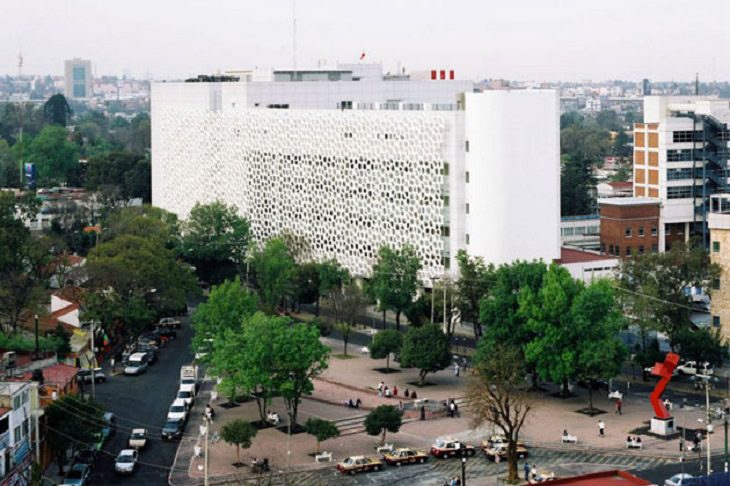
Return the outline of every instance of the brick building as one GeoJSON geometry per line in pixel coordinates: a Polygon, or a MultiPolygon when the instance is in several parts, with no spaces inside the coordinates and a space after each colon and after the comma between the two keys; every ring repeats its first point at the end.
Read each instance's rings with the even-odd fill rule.
{"type": "Polygon", "coordinates": [[[650,252],[656,252],[664,245],[660,240],[659,226],[661,201],[659,199],[631,197],[632,198],[615,198],[599,200],[600,216],[601,220],[600,235],[601,252],[610,255],[621,257],[630,257],[650,252]]]}

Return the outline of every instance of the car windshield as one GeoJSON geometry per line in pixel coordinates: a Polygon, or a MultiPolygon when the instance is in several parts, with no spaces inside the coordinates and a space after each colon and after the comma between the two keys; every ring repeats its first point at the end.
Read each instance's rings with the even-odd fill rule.
{"type": "Polygon", "coordinates": [[[144,435],[146,434],[139,432],[136,433],[132,433],[132,438],[135,439],[142,439],[146,436],[144,435]]]}
{"type": "Polygon", "coordinates": [[[119,456],[118,455],[117,462],[122,463],[129,463],[133,462],[134,458],[133,455],[129,454],[123,454],[119,456]]]}
{"type": "Polygon", "coordinates": [[[346,460],[345,458],[344,464],[353,464],[355,462],[353,458],[347,458],[346,460]]]}
{"type": "Polygon", "coordinates": [[[184,406],[179,405],[177,406],[171,406],[170,408],[170,412],[177,413],[184,412],[185,410],[184,406]]]}
{"type": "Polygon", "coordinates": [[[178,397],[181,398],[190,398],[191,396],[191,392],[189,391],[181,391],[178,393],[178,397]]]}
{"type": "Polygon", "coordinates": [[[178,421],[168,421],[165,426],[164,428],[167,429],[177,429],[179,426],[180,422],[178,421]]]}

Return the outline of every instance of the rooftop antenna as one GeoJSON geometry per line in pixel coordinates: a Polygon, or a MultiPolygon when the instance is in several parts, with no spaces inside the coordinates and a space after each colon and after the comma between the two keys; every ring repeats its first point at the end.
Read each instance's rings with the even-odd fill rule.
{"type": "Polygon", "coordinates": [[[293,19],[292,30],[293,34],[292,38],[293,46],[293,68],[296,69],[297,67],[296,50],[297,52],[296,37],[296,28],[297,24],[296,17],[296,1],[294,0],[292,2],[292,15],[293,19]]]}
{"type": "MultiPolygon", "coordinates": [[[[19,189],[22,190],[23,184],[23,138],[24,116],[24,105],[22,95],[20,99],[19,120],[19,134],[18,138],[19,144],[19,189]]],[[[18,59],[18,81],[22,87],[22,75],[23,59],[22,52],[19,50],[18,59]]]]}
{"type": "Polygon", "coordinates": [[[695,95],[698,96],[699,96],[699,75],[700,74],[696,73],[695,86],[695,95]]]}

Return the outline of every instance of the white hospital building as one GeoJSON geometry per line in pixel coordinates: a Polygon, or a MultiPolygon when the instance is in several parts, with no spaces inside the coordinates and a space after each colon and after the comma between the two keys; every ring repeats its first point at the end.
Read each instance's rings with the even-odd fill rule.
{"type": "Polygon", "coordinates": [[[536,259],[550,262],[560,258],[559,97],[553,90],[507,90],[475,92],[473,82],[453,79],[452,71],[434,71],[423,79],[384,75],[379,64],[355,64],[328,69],[274,71],[265,77],[246,71],[235,72],[239,80],[204,79],[197,82],[155,83],[152,88],[152,203],[185,218],[195,204],[220,200],[236,206],[250,221],[254,239],[259,242],[286,231],[306,238],[316,259],[335,258],[356,276],[368,277],[380,246],[413,245],[424,263],[421,276],[427,285],[432,277],[456,276],[455,255],[460,248],[493,264],[536,259]]]}

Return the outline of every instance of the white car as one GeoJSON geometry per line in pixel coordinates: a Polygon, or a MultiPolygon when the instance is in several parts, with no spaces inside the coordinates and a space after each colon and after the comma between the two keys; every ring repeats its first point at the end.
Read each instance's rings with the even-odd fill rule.
{"type": "Polygon", "coordinates": [[[140,449],[144,448],[147,444],[147,430],[143,428],[136,428],[132,430],[131,435],[129,441],[129,447],[135,449],[140,449]]]}
{"type": "Polygon", "coordinates": [[[145,372],[148,367],[148,354],[145,352],[139,352],[133,354],[129,356],[127,363],[124,369],[124,375],[138,375],[145,372]]]}
{"type": "Polygon", "coordinates": [[[703,363],[701,367],[698,368],[696,361],[688,361],[676,367],[676,372],[681,375],[695,375],[699,374],[704,375],[713,375],[714,371],[707,362],[703,363]]]}
{"type": "Polygon", "coordinates": [[[115,472],[123,474],[129,474],[133,473],[138,459],[138,451],[134,449],[125,449],[120,452],[115,461],[115,472]]]}
{"type": "Polygon", "coordinates": [[[693,476],[689,474],[685,473],[679,473],[665,480],[664,485],[667,486],[682,486],[687,483],[685,480],[693,478],[693,476]]]}
{"type": "Polygon", "coordinates": [[[187,408],[189,409],[192,407],[194,400],[194,395],[193,391],[189,389],[192,386],[185,386],[186,390],[181,387],[177,394],[176,398],[184,401],[187,408]]]}
{"type": "Polygon", "coordinates": [[[187,407],[184,400],[178,398],[173,401],[168,412],[167,416],[167,420],[180,420],[185,421],[187,418],[187,407]]]}

